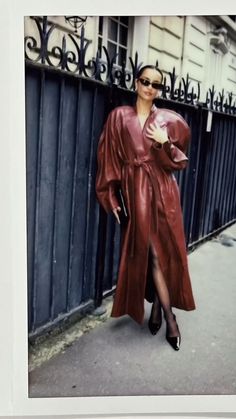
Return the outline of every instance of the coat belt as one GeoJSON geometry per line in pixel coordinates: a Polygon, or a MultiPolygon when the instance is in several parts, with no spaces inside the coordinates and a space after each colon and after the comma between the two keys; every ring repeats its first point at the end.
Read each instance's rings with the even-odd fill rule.
{"type": "MultiPolygon", "coordinates": [[[[130,257],[134,256],[135,233],[136,227],[135,202],[135,173],[136,169],[140,168],[144,169],[150,179],[150,183],[152,187],[155,198],[155,202],[158,198],[158,194],[157,183],[154,183],[150,168],[150,164],[154,162],[154,159],[147,158],[135,158],[132,160],[124,160],[123,162],[124,166],[129,166],[129,175],[130,173],[129,179],[130,183],[129,188],[131,195],[130,203],[131,205],[131,220],[130,218],[131,226],[131,238],[130,253],[130,257]]],[[[154,223],[154,228],[157,233],[157,215],[156,211],[153,211],[154,223]]]]}

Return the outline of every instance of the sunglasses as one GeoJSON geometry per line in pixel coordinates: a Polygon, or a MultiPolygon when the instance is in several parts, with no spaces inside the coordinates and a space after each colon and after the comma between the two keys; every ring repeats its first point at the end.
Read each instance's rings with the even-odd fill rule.
{"type": "Polygon", "coordinates": [[[151,85],[152,87],[153,88],[157,90],[163,90],[163,84],[155,82],[150,82],[149,80],[141,78],[138,79],[142,85],[147,87],[151,85]]]}

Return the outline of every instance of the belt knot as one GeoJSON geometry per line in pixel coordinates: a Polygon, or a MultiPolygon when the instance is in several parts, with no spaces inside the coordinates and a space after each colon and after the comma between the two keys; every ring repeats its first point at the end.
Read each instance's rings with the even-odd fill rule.
{"type": "Polygon", "coordinates": [[[133,162],[134,166],[136,167],[140,167],[143,163],[143,161],[137,158],[135,158],[133,162]]]}

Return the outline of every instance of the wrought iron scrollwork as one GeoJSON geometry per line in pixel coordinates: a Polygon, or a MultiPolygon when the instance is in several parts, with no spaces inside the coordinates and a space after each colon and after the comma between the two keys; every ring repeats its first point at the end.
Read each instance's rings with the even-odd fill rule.
{"type": "Polygon", "coordinates": [[[199,101],[200,95],[200,83],[197,84],[197,93],[194,92],[194,86],[191,86],[191,82],[188,73],[186,79],[182,77],[178,82],[178,77],[176,74],[175,66],[172,71],[168,73],[170,81],[169,87],[167,84],[166,77],[164,79],[164,85],[162,98],[169,99],[189,104],[194,105],[199,101]]]}
{"type": "MultiPolygon", "coordinates": [[[[130,56],[127,62],[123,61],[121,66],[116,64],[117,54],[111,58],[106,47],[102,45],[102,49],[97,51],[96,56],[87,58],[88,54],[88,47],[91,45],[92,41],[86,38],[84,26],[81,27],[81,33],[65,34],[62,36],[61,45],[54,45],[50,50],[49,41],[51,36],[56,27],[54,23],[48,22],[47,16],[42,17],[31,17],[35,22],[39,37],[39,42],[31,35],[25,37],[25,57],[27,61],[51,66],[52,67],[77,74],[84,77],[94,79],[107,84],[130,90],[135,90],[135,80],[137,73],[142,65],[139,61],[138,52],[135,53],[134,60],[130,56]],[[70,44],[70,49],[67,45],[70,44]]],[[[188,104],[195,105],[199,104],[200,94],[200,82],[193,84],[189,76],[179,78],[174,67],[173,70],[165,75],[163,81],[163,88],[160,97],[166,99],[177,101],[188,104]]],[[[209,109],[236,115],[236,102],[233,103],[233,94],[229,92],[226,96],[224,89],[220,93],[216,93],[214,85],[206,92],[206,99],[203,105],[209,109]]],[[[155,66],[158,67],[158,61],[155,66]]]]}
{"type": "Polygon", "coordinates": [[[86,75],[86,68],[90,67],[85,65],[85,58],[88,47],[92,42],[92,41],[85,38],[84,33],[84,29],[82,26],[80,40],[77,35],[68,34],[68,36],[71,40],[74,46],[74,50],[67,50],[67,40],[66,35],[63,34],[61,46],[53,46],[51,50],[49,48],[49,39],[56,27],[56,25],[48,22],[47,15],[42,18],[38,17],[30,17],[35,21],[38,31],[40,39],[40,43],[38,46],[36,39],[32,36],[25,36],[25,58],[36,63],[48,64],[49,66],[76,73],[86,75]],[[34,59],[33,53],[39,54],[34,59]]]}
{"type": "Polygon", "coordinates": [[[212,88],[209,88],[207,93],[206,94],[206,101],[204,104],[207,108],[213,110],[230,114],[235,115],[236,113],[236,102],[233,103],[233,96],[232,92],[228,93],[226,97],[225,93],[223,88],[221,92],[216,93],[215,87],[213,84],[212,88]]]}
{"type": "Polygon", "coordinates": [[[236,115],[236,102],[235,100],[233,104],[233,95],[231,91],[228,95],[228,97],[223,105],[223,107],[225,110],[225,112],[233,115],[236,115]]]}
{"type": "Polygon", "coordinates": [[[25,52],[26,58],[30,60],[35,62],[39,62],[39,61],[43,64],[47,63],[46,62],[50,65],[50,61],[48,61],[48,44],[49,38],[55,27],[54,23],[49,27],[48,23],[47,18],[48,17],[44,16],[41,23],[40,19],[36,17],[32,17],[36,24],[40,38],[40,44],[38,47],[36,39],[32,36],[26,36],[25,39],[25,52]],[[27,51],[34,52],[38,52],[38,56],[35,58],[30,58],[27,51]]]}

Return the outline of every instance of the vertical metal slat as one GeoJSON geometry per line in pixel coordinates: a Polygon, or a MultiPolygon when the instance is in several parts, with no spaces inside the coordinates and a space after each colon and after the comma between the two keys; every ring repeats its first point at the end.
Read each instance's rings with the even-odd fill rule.
{"type": "Polygon", "coordinates": [[[38,246],[37,248],[39,229],[39,199],[40,195],[41,167],[42,143],[43,129],[43,105],[44,101],[45,81],[45,73],[43,68],[40,73],[41,77],[40,78],[40,94],[39,117],[39,127],[38,142],[37,163],[36,186],[36,192],[35,215],[35,230],[34,234],[35,240],[33,244],[34,248],[34,268],[33,283],[32,290],[33,288],[32,311],[32,330],[35,330],[36,316],[36,311],[37,289],[37,276],[38,272],[37,267],[38,257],[37,259],[38,253],[38,246]]]}
{"type": "Polygon", "coordinates": [[[50,314],[52,319],[54,318],[54,314],[55,292],[55,283],[56,279],[55,270],[55,266],[57,258],[56,251],[56,244],[57,238],[56,234],[57,228],[58,206],[58,193],[60,170],[60,163],[62,135],[62,124],[63,106],[64,84],[64,78],[60,78],[60,92],[59,101],[58,124],[58,138],[56,158],[56,172],[55,179],[54,202],[54,209],[53,232],[53,245],[51,265],[51,280],[50,303],[51,307],[50,314]]]}
{"type": "Polygon", "coordinates": [[[71,310],[71,299],[72,279],[72,264],[74,249],[74,244],[73,246],[74,238],[74,232],[75,210],[76,185],[78,166],[78,156],[80,141],[79,142],[80,122],[80,114],[81,110],[80,106],[81,88],[81,82],[79,80],[77,90],[77,107],[76,130],[75,153],[75,161],[74,165],[73,184],[72,201],[71,214],[70,233],[69,254],[68,275],[68,279],[67,302],[67,311],[71,310]]]}

